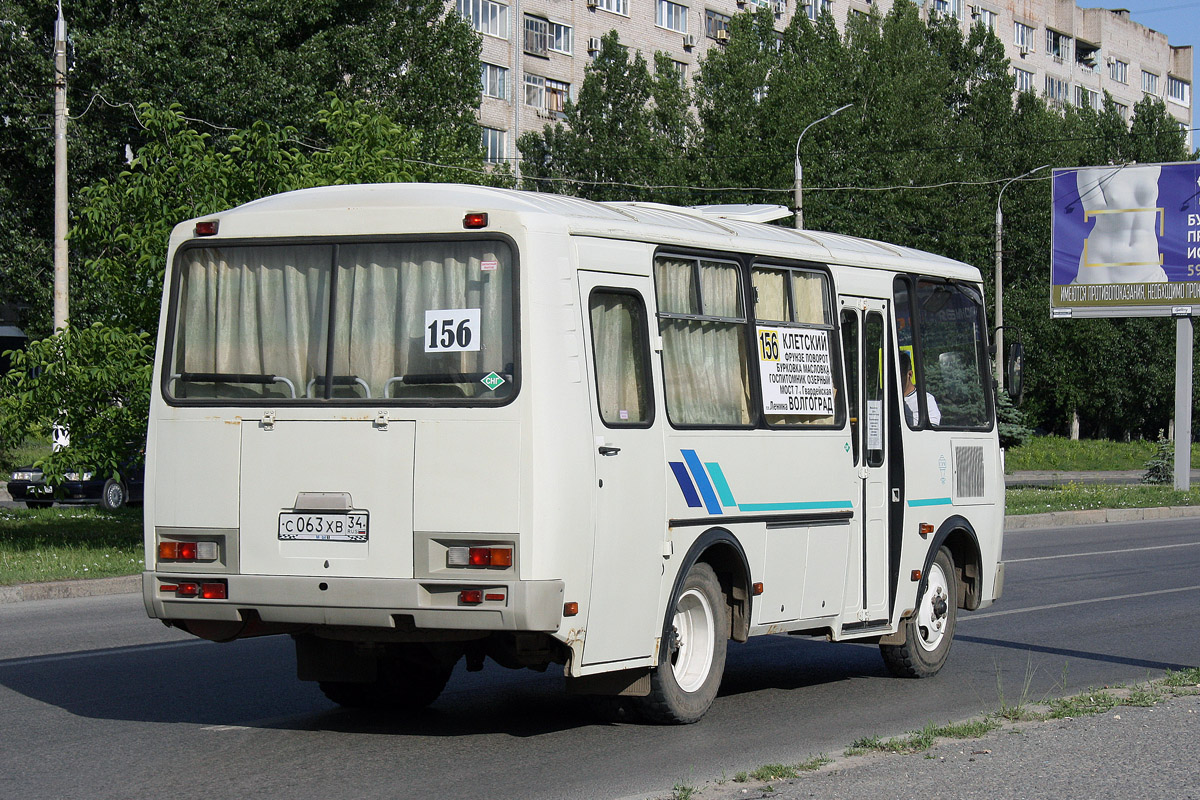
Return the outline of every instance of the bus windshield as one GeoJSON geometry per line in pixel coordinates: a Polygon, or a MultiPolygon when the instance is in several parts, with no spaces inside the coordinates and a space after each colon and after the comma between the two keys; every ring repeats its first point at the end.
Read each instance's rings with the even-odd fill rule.
{"type": "Polygon", "coordinates": [[[172,400],[311,403],[315,401],[503,403],[515,395],[514,268],[511,250],[503,241],[473,240],[217,245],[181,248],[177,257],[170,355],[164,376],[164,393],[172,400]]]}

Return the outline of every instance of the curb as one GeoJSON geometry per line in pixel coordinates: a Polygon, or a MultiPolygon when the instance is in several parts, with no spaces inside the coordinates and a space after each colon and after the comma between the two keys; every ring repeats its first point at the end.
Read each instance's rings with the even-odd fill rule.
{"type": "Polygon", "coordinates": [[[76,598],[140,592],[142,577],[139,573],[135,575],[107,578],[19,584],[10,586],[0,586],[0,604],[27,601],[76,598]]]}
{"type": "Polygon", "coordinates": [[[1011,515],[1005,517],[1004,527],[1006,531],[1024,529],[1047,528],[1077,525],[1200,517],[1200,507],[1186,506],[1167,507],[1106,509],[1054,512],[1024,515],[1011,515]]]}

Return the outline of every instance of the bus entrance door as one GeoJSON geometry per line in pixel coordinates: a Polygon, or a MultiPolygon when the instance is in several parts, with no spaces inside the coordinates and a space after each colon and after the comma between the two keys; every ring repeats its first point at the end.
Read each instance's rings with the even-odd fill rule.
{"type": "Polygon", "coordinates": [[[886,399],[891,360],[887,346],[888,301],[879,299],[842,297],[840,301],[842,333],[847,366],[852,438],[861,485],[856,503],[858,532],[852,545],[852,554],[847,581],[845,615],[852,621],[846,627],[874,627],[889,623],[888,532],[888,413],[886,399]]]}
{"type": "Polygon", "coordinates": [[[663,462],[662,422],[655,419],[652,364],[649,347],[649,323],[644,298],[652,292],[649,278],[580,270],[579,277],[591,388],[592,428],[596,483],[591,591],[583,658],[584,666],[650,657],[660,621],[656,613],[663,570],[665,466],[663,462]]]}

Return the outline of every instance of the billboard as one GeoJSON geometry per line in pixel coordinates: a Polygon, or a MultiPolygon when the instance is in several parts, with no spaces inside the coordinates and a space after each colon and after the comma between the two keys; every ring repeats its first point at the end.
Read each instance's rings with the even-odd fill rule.
{"type": "Polygon", "coordinates": [[[1051,316],[1163,316],[1179,313],[1190,314],[1193,305],[1200,316],[1200,162],[1158,164],[1141,164],[1055,169],[1053,175],[1051,294],[1051,316]]]}

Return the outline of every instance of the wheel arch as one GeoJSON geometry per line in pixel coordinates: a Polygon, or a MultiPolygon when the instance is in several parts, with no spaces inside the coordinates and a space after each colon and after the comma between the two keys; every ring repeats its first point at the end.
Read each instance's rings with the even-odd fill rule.
{"type": "Polygon", "coordinates": [[[932,538],[925,559],[921,582],[917,592],[919,598],[925,590],[929,571],[939,549],[944,546],[949,550],[953,559],[958,587],[958,607],[968,610],[976,610],[982,602],[982,555],[975,529],[968,520],[960,515],[953,515],[944,521],[932,538]]]}
{"type": "Polygon", "coordinates": [[[695,540],[680,563],[664,613],[662,632],[665,641],[673,616],[673,602],[678,595],[688,572],[695,563],[707,563],[716,574],[726,598],[730,626],[729,637],[740,642],[746,641],[749,635],[752,605],[752,594],[750,586],[750,571],[747,557],[741,544],[733,533],[724,528],[716,527],[707,530],[695,540]]]}

